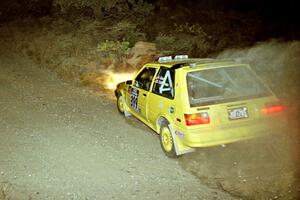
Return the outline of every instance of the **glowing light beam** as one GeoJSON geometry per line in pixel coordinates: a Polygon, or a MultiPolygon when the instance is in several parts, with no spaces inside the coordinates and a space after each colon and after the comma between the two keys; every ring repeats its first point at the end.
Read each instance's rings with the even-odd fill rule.
{"type": "Polygon", "coordinates": [[[125,73],[109,72],[108,71],[108,76],[105,82],[104,88],[105,87],[107,89],[112,90],[116,89],[117,84],[128,80],[132,80],[135,73],[136,72],[125,73]]]}

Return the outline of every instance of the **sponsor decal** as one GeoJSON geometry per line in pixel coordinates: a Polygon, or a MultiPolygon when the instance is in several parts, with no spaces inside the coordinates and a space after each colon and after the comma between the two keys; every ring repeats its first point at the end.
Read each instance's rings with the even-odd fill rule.
{"type": "Polygon", "coordinates": [[[176,129],[175,134],[182,138],[186,137],[185,136],[185,134],[177,130],[176,129]]]}
{"type": "Polygon", "coordinates": [[[170,108],[170,113],[174,113],[174,107],[172,105],[170,108]]]}

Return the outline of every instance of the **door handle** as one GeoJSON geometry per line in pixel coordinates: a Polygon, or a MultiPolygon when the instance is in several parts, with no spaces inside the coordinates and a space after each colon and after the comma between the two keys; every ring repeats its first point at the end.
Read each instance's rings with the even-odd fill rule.
{"type": "Polygon", "coordinates": [[[144,94],[142,95],[145,97],[148,95],[144,94]]]}

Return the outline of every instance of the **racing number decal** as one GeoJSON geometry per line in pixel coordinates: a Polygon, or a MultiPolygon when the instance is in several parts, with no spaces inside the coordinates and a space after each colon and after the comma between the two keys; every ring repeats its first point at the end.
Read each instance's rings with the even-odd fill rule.
{"type": "Polygon", "coordinates": [[[131,88],[130,95],[130,104],[131,108],[133,108],[136,112],[140,112],[140,110],[138,106],[138,100],[139,94],[139,90],[135,89],[136,88],[131,88]]]}

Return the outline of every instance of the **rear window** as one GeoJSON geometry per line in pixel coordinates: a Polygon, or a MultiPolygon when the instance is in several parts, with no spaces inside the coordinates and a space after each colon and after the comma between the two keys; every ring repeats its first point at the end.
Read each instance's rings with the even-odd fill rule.
{"type": "Polygon", "coordinates": [[[245,66],[237,66],[233,67],[217,68],[213,69],[203,70],[187,73],[187,82],[190,105],[193,107],[203,105],[219,103],[258,97],[270,95],[270,91],[265,87],[257,77],[252,70],[245,66]]]}

